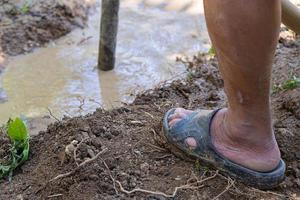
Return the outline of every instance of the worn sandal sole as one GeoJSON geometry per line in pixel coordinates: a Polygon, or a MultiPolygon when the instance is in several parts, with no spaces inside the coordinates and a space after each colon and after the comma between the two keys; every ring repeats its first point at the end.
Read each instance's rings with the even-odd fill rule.
{"type": "Polygon", "coordinates": [[[284,180],[285,168],[285,162],[281,159],[277,167],[273,170],[269,172],[258,172],[242,166],[231,161],[219,154],[213,146],[211,142],[210,131],[210,125],[213,118],[220,109],[213,111],[202,110],[193,112],[193,113],[175,124],[172,128],[169,128],[168,123],[168,117],[174,113],[175,109],[171,109],[166,114],[163,120],[163,129],[160,135],[166,142],[166,147],[177,156],[188,161],[193,161],[197,160],[201,161],[201,164],[218,170],[222,173],[231,177],[249,186],[255,187],[259,189],[270,189],[275,187],[284,180]],[[189,149],[184,141],[188,137],[193,137],[197,142],[197,148],[193,150],[189,149]]]}

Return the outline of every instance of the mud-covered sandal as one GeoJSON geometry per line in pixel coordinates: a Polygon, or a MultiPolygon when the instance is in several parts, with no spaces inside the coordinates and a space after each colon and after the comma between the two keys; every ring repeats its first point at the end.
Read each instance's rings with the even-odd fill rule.
{"type": "Polygon", "coordinates": [[[170,128],[168,120],[169,116],[174,113],[175,109],[171,109],[165,114],[163,121],[163,134],[172,152],[178,155],[179,151],[184,156],[196,160],[200,160],[202,164],[211,166],[224,173],[242,182],[247,185],[261,189],[269,189],[273,188],[283,181],[285,172],[285,162],[281,159],[278,165],[274,170],[267,172],[258,172],[242,166],[231,161],[219,154],[212,144],[210,132],[210,126],[213,118],[220,109],[212,111],[210,110],[197,110],[178,122],[170,128]],[[187,137],[193,137],[197,143],[196,149],[192,149],[187,145],[185,141],[187,137]]]}

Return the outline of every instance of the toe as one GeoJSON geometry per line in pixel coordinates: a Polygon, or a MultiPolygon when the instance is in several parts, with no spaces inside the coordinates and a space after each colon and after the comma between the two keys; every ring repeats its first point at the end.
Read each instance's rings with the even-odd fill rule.
{"type": "Polygon", "coordinates": [[[173,127],[176,123],[182,120],[183,119],[178,118],[176,119],[174,119],[169,122],[169,127],[173,127]]]}
{"type": "Polygon", "coordinates": [[[170,122],[173,120],[177,119],[181,119],[185,117],[186,115],[183,113],[175,113],[171,115],[170,115],[168,119],[169,123],[170,122]]]}
{"type": "Polygon", "coordinates": [[[185,108],[177,108],[172,115],[170,115],[168,119],[169,125],[171,127],[178,122],[193,112],[194,111],[183,109],[185,108]]]}

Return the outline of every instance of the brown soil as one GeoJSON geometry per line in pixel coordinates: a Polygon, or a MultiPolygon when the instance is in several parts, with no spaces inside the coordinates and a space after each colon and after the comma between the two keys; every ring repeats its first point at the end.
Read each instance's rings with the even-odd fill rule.
{"type": "Polygon", "coordinates": [[[88,14],[88,10],[92,4],[87,1],[75,0],[34,0],[30,1],[18,0],[1,0],[0,5],[0,52],[3,52],[9,55],[17,55],[23,53],[32,51],[33,49],[70,32],[75,27],[84,27],[88,14]]]}
{"type": "MultiPolygon", "coordinates": [[[[99,108],[95,113],[86,116],[73,118],[65,118],[50,125],[46,131],[31,139],[31,151],[29,160],[15,172],[12,182],[5,180],[0,181],[0,199],[122,199],[150,199],[155,200],[169,199],[161,195],[142,192],[135,192],[128,194],[121,189],[118,183],[111,180],[119,181],[126,191],[138,188],[172,194],[176,187],[190,183],[191,187],[184,189],[179,189],[174,199],[212,199],[220,195],[220,199],[287,199],[299,196],[300,180],[300,108],[299,104],[300,89],[275,91],[272,95],[275,131],[281,150],[283,158],[286,162],[287,166],[286,180],[276,188],[268,192],[259,191],[245,186],[226,177],[218,175],[200,183],[200,181],[215,174],[214,170],[201,165],[201,162],[188,162],[180,159],[168,152],[158,135],[161,130],[161,120],[165,112],[172,107],[199,108],[215,108],[225,106],[225,96],[222,90],[223,84],[218,72],[216,59],[200,55],[189,61],[184,61],[188,68],[188,75],[186,80],[167,81],[156,88],[145,92],[137,97],[133,104],[107,111],[99,108]],[[80,168],[76,165],[92,158],[103,150],[107,150],[94,160],[80,168]],[[67,172],[72,172],[69,176],[51,181],[54,177],[67,172]],[[73,147],[77,145],[75,160],[73,147]],[[72,146],[72,141],[80,143],[72,146]]],[[[274,68],[273,79],[274,84],[282,83],[288,78],[287,74],[292,73],[298,77],[300,76],[300,48],[295,42],[282,39],[277,52],[274,68]]],[[[8,141],[2,133],[0,141],[1,158],[7,153],[8,141]]]]}

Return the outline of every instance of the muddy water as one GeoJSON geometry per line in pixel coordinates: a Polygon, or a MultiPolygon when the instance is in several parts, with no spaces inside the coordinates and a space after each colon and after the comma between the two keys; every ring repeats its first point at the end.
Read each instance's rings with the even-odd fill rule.
{"type": "Polygon", "coordinates": [[[3,90],[3,94],[7,97],[7,101],[0,103],[0,123],[5,122],[8,118],[22,114],[30,118],[40,117],[48,114],[48,107],[58,119],[64,115],[74,116],[91,112],[100,106],[108,108],[120,105],[121,102],[130,102],[138,91],[150,88],[162,81],[183,76],[185,71],[183,66],[175,61],[176,56],[190,55],[200,51],[207,51],[210,46],[205,26],[201,1],[191,0],[172,1],[162,0],[123,0],[121,3],[117,53],[117,61],[115,70],[108,72],[100,72],[96,69],[100,10],[100,4],[91,15],[86,29],[77,29],[66,36],[50,44],[46,47],[38,49],[30,54],[9,58],[7,68],[0,77],[1,81],[0,86],[3,90]]]}

